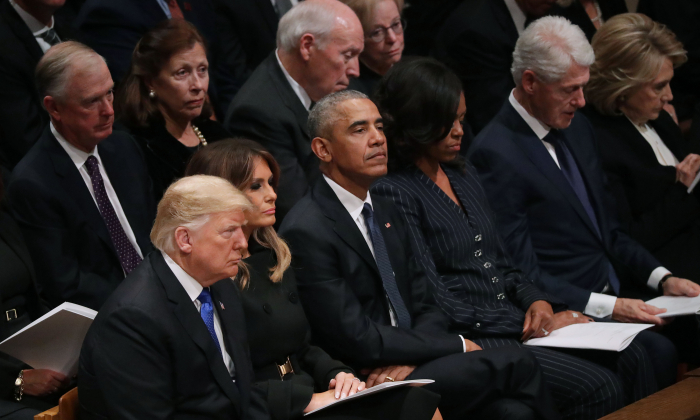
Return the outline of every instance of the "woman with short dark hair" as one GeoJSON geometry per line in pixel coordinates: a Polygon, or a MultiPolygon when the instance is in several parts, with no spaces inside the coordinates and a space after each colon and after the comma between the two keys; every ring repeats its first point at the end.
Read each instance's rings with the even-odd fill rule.
{"type": "Polygon", "coordinates": [[[189,159],[194,152],[212,142],[229,136],[224,127],[211,119],[213,112],[208,96],[209,78],[209,64],[207,58],[205,41],[194,25],[182,19],[168,19],[146,33],[136,46],[132,56],[131,68],[117,91],[115,108],[117,119],[128,128],[143,150],[153,183],[153,191],[157,202],[170,184],[182,176],[189,159]]]}

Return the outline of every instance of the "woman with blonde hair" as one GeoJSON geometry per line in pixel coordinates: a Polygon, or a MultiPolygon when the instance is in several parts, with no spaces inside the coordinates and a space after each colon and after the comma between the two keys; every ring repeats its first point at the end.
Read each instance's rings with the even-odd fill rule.
{"type": "MultiPolygon", "coordinates": [[[[683,137],[669,105],[673,95],[669,84],[676,68],[686,61],[686,51],[669,29],[644,15],[628,13],[613,17],[601,27],[594,37],[592,44],[597,59],[590,69],[590,80],[584,91],[588,104],[585,111],[595,130],[602,164],[617,204],[619,218],[628,233],[651,252],[673,275],[700,281],[700,263],[696,256],[700,253],[700,189],[691,189],[700,168],[700,158],[683,137]]],[[[680,357],[686,361],[700,361],[697,343],[688,343],[693,335],[688,332],[698,328],[696,320],[682,317],[664,329],[677,345],[680,357]],[[668,330],[679,330],[677,335],[668,330]]],[[[641,299],[648,296],[639,291],[641,299]]]]}
{"type": "MultiPolygon", "coordinates": [[[[266,391],[268,405],[272,419],[299,419],[304,414],[365,389],[365,383],[355,376],[353,370],[332,358],[321,349],[309,344],[309,326],[298,296],[294,272],[290,267],[291,255],[286,243],[274,231],[276,191],[280,174],[279,166],[270,153],[255,141],[240,139],[227,139],[216,143],[195,153],[186,170],[186,175],[204,174],[218,176],[228,180],[248,197],[255,209],[247,214],[247,223],[243,229],[248,241],[248,256],[244,259],[246,268],[236,278],[241,286],[251,357],[258,385],[266,391]]],[[[418,388],[404,388],[381,393],[314,414],[314,418],[372,419],[420,419],[441,418],[436,412],[439,396],[418,388]]]]}

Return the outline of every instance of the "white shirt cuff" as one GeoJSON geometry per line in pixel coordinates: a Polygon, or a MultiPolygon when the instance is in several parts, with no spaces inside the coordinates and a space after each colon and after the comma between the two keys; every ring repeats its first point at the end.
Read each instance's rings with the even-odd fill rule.
{"type": "Polygon", "coordinates": [[[464,339],[462,335],[459,335],[460,339],[462,340],[463,352],[464,353],[468,352],[467,351],[466,346],[466,341],[465,343],[464,339]]]}
{"type": "Polygon", "coordinates": [[[648,287],[655,291],[658,291],[658,285],[661,280],[665,275],[670,274],[669,270],[662,266],[661,266],[653,270],[649,278],[647,283],[648,287]]]}
{"type": "Polygon", "coordinates": [[[611,316],[613,312],[617,297],[599,293],[592,293],[584,310],[584,314],[600,318],[605,318],[611,316]]]}

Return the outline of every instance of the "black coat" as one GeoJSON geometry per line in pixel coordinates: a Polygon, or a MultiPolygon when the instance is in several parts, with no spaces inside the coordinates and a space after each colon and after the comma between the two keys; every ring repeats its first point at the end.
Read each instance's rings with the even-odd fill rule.
{"type": "Polygon", "coordinates": [[[518,36],[515,24],[503,0],[465,0],[449,17],[436,37],[434,55],[437,59],[445,63],[455,72],[462,82],[468,111],[466,117],[476,134],[495,116],[515,85],[510,70],[512,62],[512,56],[518,36]]]}
{"type": "MultiPolygon", "coordinates": [[[[42,100],[37,92],[34,77],[34,70],[44,53],[33,34],[8,0],[0,0],[0,80],[3,80],[4,86],[0,91],[0,165],[11,171],[38,139],[49,122],[49,117],[42,107],[42,100]]],[[[62,40],[68,39],[72,32],[56,18],[54,28],[62,40]]]]}
{"type": "MultiPolygon", "coordinates": [[[[593,23],[579,0],[574,0],[572,4],[566,8],[556,5],[548,14],[561,16],[566,18],[574,24],[581,28],[590,42],[593,36],[597,31],[593,23]]],[[[616,15],[629,12],[625,0],[600,0],[598,1],[604,22],[616,15]]]]}
{"type": "Polygon", "coordinates": [[[245,260],[250,269],[250,281],[243,293],[243,307],[245,312],[248,337],[255,378],[266,392],[268,405],[272,419],[300,418],[308,405],[314,392],[322,392],[328,390],[329,382],[340,372],[354,373],[350,368],[332,358],[320,348],[309,344],[310,336],[310,328],[298,296],[295,277],[292,268],[286,271],[281,282],[273,283],[270,279],[269,269],[277,263],[274,252],[251,241],[249,245],[251,256],[245,260]],[[275,364],[284,364],[288,356],[294,369],[294,374],[286,376],[282,382],[275,364]]]}
{"type": "Polygon", "coordinates": [[[351,79],[348,89],[359,91],[371,97],[372,97],[375,90],[382,76],[370,69],[360,60],[360,77],[351,79]]]}
{"type": "MultiPolygon", "coordinates": [[[[665,267],[678,276],[693,279],[700,279],[700,262],[693,256],[700,255],[700,190],[695,190],[693,194],[688,194],[686,186],[676,180],[676,167],[660,165],[650,145],[625,116],[603,116],[590,107],[585,111],[595,129],[601,160],[617,204],[618,213],[623,226],[630,235],[654,254],[665,267]]],[[[688,144],[683,138],[680,129],[668,113],[662,111],[657,119],[649,122],[680,163],[688,155],[688,144]]]]}
{"type": "Polygon", "coordinates": [[[644,289],[652,271],[661,265],[649,252],[626,234],[619,224],[596,147],[595,132],[584,115],[577,113],[569,127],[561,130],[565,143],[576,161],[586,186],[602,237],[599,237],[581,202],[541,141],[510,103],[506,102],[497,116],[476,138],[469,151],[469,159],[476,168],[495,214],[501,235],[514,262],[531,278],[539,280],[542,288],[565,302],[574,310],[583,311],[590,297],[590,292],[601,292],[609,280],[609,263],[612,263],[623,288],[636,286],[644,289]]]}
{"type": "MultiPolygon", "coordinates": [[[[152,183],[155,204],[159,202],[167,188],[175,181],[184,176],[186,167],[194,152],[175,138],[166,130],[164,122],[157,122],[145,127],[136,127],[129,130],[131,134],[142,149],[152,183]]],[[[199,118],[192,122],[200,130],[208,144],[231,136],[220,123],[209,119],[199,118]]]]}
{"type": "MultiPolygon", "coordinates": [[[[8,189],[8,203],[12,214],[20,227],[36,268],[39,294],[52,308],[67,301],[97,310],[125,277],[106,225],[78,169],[47,127],[42,137],[17,166],[8,189]]],[[[99,155],[144,257],[152,248],[149,237],[155,213],[150,182],[141,151],[130,136],[124,133],[115,132],[97,146],[99,155]]]]}
{"type": "Polygon", "coordinates": [[[512,263],[498,232],[493,214],[474,167],[466,162],[465,171],[442,165],[463,210],[449,197],[420,169],[413,166],[383,178],[374,184],[371,190],[374,195],[391,199],[403,217],[410,233],[409,237],[413,252],[431,284],[437,302],[451,320],[451,330],[473,337],[521,336],[526,312],[535,301],[545,300],[558,310],[566,309],[559,300],[543,292],[512,263]]]}
{"type": "Polygon", "coordinates": [[[236,373],[233,381],[213,340],[193,302],[168,266],[160,252],[155,250],[124,281],[100,310],[84,340],[79,362],[80,418],[85,419],[169,418],[176,419],[207,418],[212,419],[270,419],[260,392],[251,387],[253,376],[246,339],[244,315],[237,286],[227,278],[210,287],[214,307],[218,314],[226,349],[233,361],[236,373]]]}
{"type": "Polygon", "coordinates": [[[303,197],[311,183],[320,175],[318,159],[311,149],[311,140],[307,124],[308,112],[288,82],[273,51],[254,72],[234,99],[229,108],[224,125],[232,134],[260,142],[275,158],[280,166],[281,172],[277,203],[277,223],[281,223],[284,217],[294,204],[303,197]]]}

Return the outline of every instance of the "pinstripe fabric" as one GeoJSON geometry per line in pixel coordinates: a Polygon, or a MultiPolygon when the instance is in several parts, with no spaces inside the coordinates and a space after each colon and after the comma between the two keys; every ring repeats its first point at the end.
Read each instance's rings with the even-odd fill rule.
{"type": "MultiPolygon", "coordinates": [[[[522,331],[525,312],[535,300],[545,300],[553,304],[555,310],[564,308],[560,301],[542,292],[511,263],[497,230],[495,220],[476,172],[471,164],[466,163],[466,173],[462,174],[455,169],[442,166],[464,210],[455,203],[426,175],[415,166],[381,179],[372,187],[372,194],[393,199],[399,211],[406,220],[414,253],[430,281],[437,301],[450,318],[453,330],[471,337],[484,348],[521,345],[516,338],[522,331]]],[[[634,343],[621,353],[586,351],[564,351],[526,347],[533,353],[540,363],[553,396],[564,417],[571,419],[594,419],[616,410],[626,403],[640,399],[656,391],[656,383],[647,353],[639,343],[634,343]]]]}

